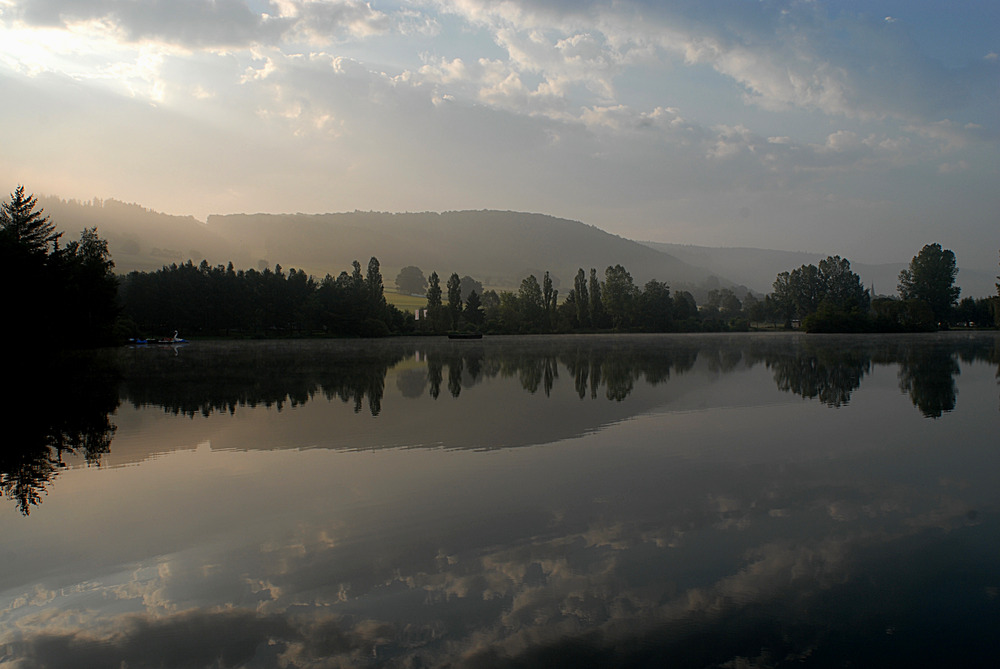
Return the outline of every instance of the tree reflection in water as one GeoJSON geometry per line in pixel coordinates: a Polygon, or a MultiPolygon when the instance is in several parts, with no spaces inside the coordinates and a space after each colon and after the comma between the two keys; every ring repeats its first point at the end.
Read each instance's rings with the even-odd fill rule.
{"type": "Polygon", "coordinates": [[[816,399],[832,407],[839,407],[849,403],[852,392],[859,388],[863,377],[871,371],[872,360],[870,351],[857,347],[832,347],[820,340],[799,340],[791,353],[771,353],[764,356],[765,364],[774,371],[774,380],[779,389],[810,399],[816,399]]]}
{"type": "Polygon", "coordinates": [[[17,426],[16,437],[0,450],[0,494],[12,500],[24,516],[39,502],[71,453],[96,466],[110,447],[115,428],[110,418],[121,402],[139,406],[158,406],[168,413],[207,416],[215,412],[235,413],[239,407],[297,407],[315,399],[318,392],[328,401],[336,398],[376,417],[381,414],[387,373],[404,361],[417,361],[396,373],[396,386],[403,398],[439,397],[447,368],[447,392],[453,397],[488,378],[513,378],[528,393],[550,396],[563,367],[578,397],[624,402],[640,384],[656,386],[693,369],[699,360],[710,373],[724,374],[763,363],[772,371],[777,388],[835,407],[845,406],[876,365],[898,365],[899,387],[925,417],[936,418],[956,408],[956,380],[961,362],[985,361],[1000,366],[1000,344],[995,337],[920,336],[902,337],[749,336],[703,337],[669,336],[503,337],[475,343],[423,340],[196,344],[180,352],[130,349],[78,355],[27,381],[5,405],[8,426],[17,426]],[[52,403],[42,401],[54,387],[61,395],[52,403]]]}
{"type": "Polygon", "coordinates": [[[987,666],[997,650],[996,555],[1000,542],[994,442],[997,336],[819,337],[814,336],[507,337],[470,344],[422,339],[364,342],[200,344],[179,352],[114,350],[71,382],[37,381],[24,392],[39,407],[55,387],[60,395],[33,414],[11,401],[8,433],[34,435],[3,450],[3,493],[26,511],[41,500],[61,466],[104,460],[117,419],[120,452],[149,458],[148,444],[161,440],[182,451],[98,476],[62,477],[70,504],[54,500],[28,523],[6,508],[4,599],[0,604],[0,662],[28,666],[803,666],[890,665],[987,666]]]}
{"type": "Polygon", "coordinates": [[[950,351],[934,348],[930,349],[910,349],[900,360],[899,383],[900,389],[909,394],[914,406],[918,408],[925,417],[938,418],[955,408],[957,395],[955,378],[960,372],[957,355],[950,351]]]}
{"type": "Polygon", "coordinates": [[[82,457],[86,465],[99,466],[103,454],[108,453],[115,429],[109,417],[118,407],[118,369],[84,354],[66,354],[51,362],[48,367],[23,380],[22,384],[7,391],[17,391],[18,398],[7,397],[3,404],[8,435],[0,452],[0,494],[12,500],[23,515],[28,516],[32,507],[40,503],[50,484],[67,465],[64,459],[68,455],[82,457]],[[47,400],[56,388],[61,394],[54,407],[47,400]]]}

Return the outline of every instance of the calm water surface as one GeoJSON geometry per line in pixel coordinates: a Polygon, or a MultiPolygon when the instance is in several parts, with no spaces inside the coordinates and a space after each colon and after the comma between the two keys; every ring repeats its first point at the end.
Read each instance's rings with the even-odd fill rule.
{"type": "Polygon", "coordinates": [[[0,465],[0,667],[573,667],[993,666],[1000,649],[1000,337],[995,333],[868,338],[787,335],[488,338],[478,342],[417,339],[369,342],[194,343],[178,349],[121,349],[64,365],[81,372],[39,380],[10,412],[0,465]]]}

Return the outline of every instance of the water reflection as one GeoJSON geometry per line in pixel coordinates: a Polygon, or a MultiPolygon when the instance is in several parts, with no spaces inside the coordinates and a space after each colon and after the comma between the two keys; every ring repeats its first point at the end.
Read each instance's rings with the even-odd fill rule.
{"type": "Polygon", "coordinates": [[[367,346],[362,342],[332,342],[328,345],[293,342],[276,344],[258,343],[203,343],[188,347],[178,355],[158,349],[126,349],[113,355],[112,361],[122,368],[125,380],[121,388],[121,400],[136,406],[162,406],[166,411],[178,414],[207,416],[216,411],[235,412],[238,407],[273,406],[280,411],[287,406],[296,407],[313,399],[318,391],[328,400],[336,398],[353,405],[357,412],[366,406],[372,415],[378,415],[387,371],[411,353],[413,349],[367,346]]]}
{"type": "Polygon", "coordinates": [[[864,377],[872,370],[872,351],[862,346],[833,347],[821,341],[817,342],[803,340],[795,343],[795,354],[784,356],[765,355],[765,364],[774,371],[774,379],[779,389],[811,399],[816,399],[832,407],[839,407],[849,403],[852,392],[859,388],[864,377]]]}
{"type": "Polygon", "coordinates": [[[352,403],[356,412],[366,408],[373,416],[380,414],[386,376],[403,362],[416,360],[419,366],[399,369],[395,384],[404,397],[415,398],[426,393],[436,400],[444,389],[453,398],[485,379],[514,378],[528,393],[550,396],[563,368],[578,396],[624,401],[640,381],[653,387],[691,370],[699,359],[711,372],[728,373],[762,364],[772,370],[777,388],[835,407],[846,405],[874,365],[899,365],[900,390],[909,394],[915,406],[928,417],[939,417],[955,407],[955,378],[960,372],[959,361],[999,364],[996,337],[987,337],[895,338],[874,339],[831,337],[620,337],[513,338],[484,344],[444,344],[428,341],[341,343],[332,349],[321,345],[201,345],[187,349],[180,358],[151,351],[129,351],[129,358],[116,361],[126,369],[121,399],[136,406],[161,406],[167,411],[189,415],[236,410],[239,406],[295,407],[314,399],[316,394],[352,403]]]}
{"type": "MultiPolygon", "coordinates": [[[[1000,365],[995,336],[885,339],[777,337],[672,337],[519,338],[471,343],[409,341],[192,346],[169,358],[155,352],[113,351],[117,372],[69,397],[78,405],[93,394],[93,421],[39,430],[58,462],[54,433],[91,434],[89,426],[116,423],[115,447],[100,460],[190,429],[195,448],[177,448],[134,467],[62,470],[66,496],[53,494],[31,519],[0,513],[5,568],[0,574],[0,664],[29,667],[94,666],[289,667],[383,666],[424,667],[984,665],[1000,648],[994,632],[1000,622],[1000,532],[995,365],[1000,365]]],[[[75,447],[82,463],[90,448],[75,447]]]]}
{"type": "MultiPolygon", "coordinates": [[[[1000,343],[995,335],[978,336],[860,337],[737,336],[733,337],[529,337],[458,343],[416,339],[384,342],[202,343],[179,352],[154,349],[122,349],[91,358],[78,357],[49,374],[36,377],[23,396],[40,399],[56,387],[64,396],[52,404],[30,401],[6,402],[12,424],[20,424],[19,437],[0,454],[0,493],[13,501],[25,516],[40,501],[54,478],[67,466],[65,455],[81,455],[86,464],[98,464],[110,448],[115,429],[110,417],[122,402],[136,408],[154,406],[172,414],[207,417],[217,412],[233,414],[241,407],[297,408],[320,397],[352,406],[355,413],[381,414],[387,376],[393,371],[396,391],[404,399],[439,398],[443,388],[452,399],[489,379],[514,379],[524,391],[549,398],[562,377],[579,399],[626,401],[638,387],[656,388],[702,364],[701,375],[727,374],[761,365],[772,371],[776,388],[833,407],[846,406],[875,366],[898,366],[899,386],[925,418],[938,418],[956,408],[961,363],[997,363],[1000,378],[1000,343]]],[[[642,413],[668,398],[643,399],[612,415],[582,412],[575,427],[560,419],[569,428],[559,439],[595,429],[598,424],[642,413]]],[[[551,441],[552,433],[539,437],[463,444],[461,435],[447,446],[496,447],[551,441]]],[[[478,421],[504,423],[505,401],[476,404],[478,421]]],[[[411,444],[445,443],[415,436],[411,444]]]]}
{"type": "Polygon", "coordinates": [[[925,417],[938,418],[954,409],[957,401],[957,392],[955,378],[960,372],[957,354],[937,348],[918,350],[909,350],[900,361],[899,381],[901,389],[908,393],[913,403],[925,417]]]}
{"type": "Polygon", "coordinates": [[[4,425],[7,429],[0,455],[0,495],[12,500],[22,514],[29,515],[32,506],[37,505],[58,473],[67,467],[67,456],[80,456],[87,465],[98,465],[103,454],[109,452],[115,428],[109,416],[118,407],[118,367],[81,354],[61,356],[38,366],[32,375],[23,379],[20,385],[7,389],[16,393],[18,397],[7,397],[3,403],[4,425]],[[47,400],[54,391],[60,396],[54,407],[47,400]]]}

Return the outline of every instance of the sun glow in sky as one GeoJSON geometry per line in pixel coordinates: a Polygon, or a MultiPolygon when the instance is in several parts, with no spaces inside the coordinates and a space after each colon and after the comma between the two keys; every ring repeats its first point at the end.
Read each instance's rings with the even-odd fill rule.
{"type": "Polygon", "coordinates": [[[575,219],[633,239],[839,253],[859,262],[906,261],[925,243],[941,242],[965,262],[994,267],[1000,242],[1000,2],[958,1],[556,0],[0,0],[0,112],[5,129],[0,162],[0,183],[71,199],[114,198],[177,214],[252,212],[410,211],[490,208],[539,212],[575,219]]]}

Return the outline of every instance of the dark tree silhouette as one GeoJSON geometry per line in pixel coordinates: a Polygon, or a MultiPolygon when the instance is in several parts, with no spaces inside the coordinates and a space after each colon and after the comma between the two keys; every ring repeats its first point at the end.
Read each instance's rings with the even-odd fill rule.
{"type": "Polygon", "coordinates": [[[960,294],[960,288],[954,285],[958,270],[954,253],[950,250],[943,250],[940,244],[935,243],[927,245],[912,259],[908,268],[900,272],[898,289],[903,300],[914,299],[926,302],[931,308],[938,322],[945,323],[960,294]]]}
{"type": "Polygon", "coordinates": [[[32,195],[25,195],[23,185],[18,185],[10,197],[10,201],[0,205],[0,236],[3,242],[13,244],[32,254],[46,255],[50,249],[50,245],[54,247],[62,233],[55,230],[55,226],[40,208],[36,211],[37,199],[32,195]]]}
{"type": "Polygon", "coordinates": [[[463,315],[466,321],[474,325],[478,326],[482,324],[484,315],[479,294],[474,290],[470,292],[465,304],[463,315]]]}
{"type": "Polygon", "coordinates": [[[586,274],[582,268],[579,267],[574,283],[576,315],[577,325],[584,328],[590,326],[590,308],[586,274]]]}
{"type": "Polygon", "coordinates": [[[457,273],[452,273],[447,282],[448,310],[450,321],[450,328],[457,329],[462,310],[461,283],[461,279],[457,273]]]}
{"type": "Polygon", "coordinates": [[[28,347],[47,350],[96,346],[111,343],[118,310],[116,303],[117,284],[106,241],[98,237],[96,228],[84,229],[79,240],[60,248],[59,241],[61,234],[40,208],[36,210],[37,198],[24,193],[24,186],[18,186],[8,201],[0,204],[0,285],[5,295],[4,314],[7,326],[2,337],[17,338],[21,351],[28,347]]]}
{"type": "Polygon", "coordinates": [[[427,289],[427,280],[419,267],[413,266],[408,266],[401,269],[395,279],[395,283],[399,291],[408,294],[424,294],[427,289]]]}
{"type": "Polygon", "coordinates": [[[440,280],[436,271],[433,271],[429,278],[428,287],[426,295],[427,299],[427,315],[430,321],[431,329],[435,331],[441,329],[442,309],[442,292],[440,284],[440,280]]]}

